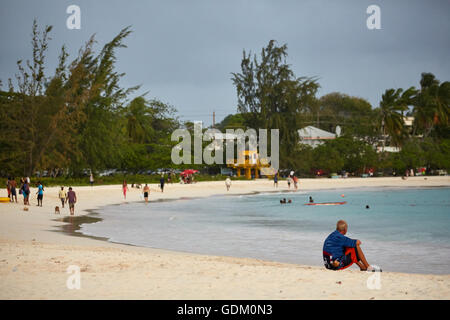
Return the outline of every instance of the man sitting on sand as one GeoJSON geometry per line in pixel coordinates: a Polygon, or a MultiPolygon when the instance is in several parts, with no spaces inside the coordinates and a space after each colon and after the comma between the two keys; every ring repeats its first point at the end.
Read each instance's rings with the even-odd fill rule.
{"type": "Polygon", "coordinates": [[[381,271],[381,269],[372,267],[367,261],[360,247],[361,241],[359,240],[351,239],[345,236],[348,229],[347,223],[343,220],[339,220],[337,223],[336,230],[327,237],[324,243],[323,250],[323,256],[325,267],[332,270],[343,270],[355,263],[359,266],[361,271],[381,271]]]}

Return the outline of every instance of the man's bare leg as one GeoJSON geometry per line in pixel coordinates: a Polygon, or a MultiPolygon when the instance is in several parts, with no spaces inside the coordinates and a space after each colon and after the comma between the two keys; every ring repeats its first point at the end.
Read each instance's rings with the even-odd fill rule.
{"type": "Polygon", "coordinates": [[[362,262],[359,261],[355,263],[360,267],[361,272],[362,271],[363,271],[367,270],[365,266],[362,262]]]}
{"type": "Polygon", "coordinates": [[[357,245],[356,248],[358,256],[360,260],[361,261],[357,262],[358,266],[363,270],[368,270],[366,269],[370,267],[370,265],[367,261],[364,254],[363,253],[361,247],[360,249],[360,245],[357,245]]]}

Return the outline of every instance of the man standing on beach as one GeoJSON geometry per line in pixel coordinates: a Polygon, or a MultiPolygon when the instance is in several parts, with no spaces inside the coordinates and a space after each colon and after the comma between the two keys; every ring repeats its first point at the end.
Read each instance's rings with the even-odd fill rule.
{"type": "Polygon", "coordinates": [[[274,176],[274,187],[278,188],[278,172],[276,172],[274,176]]]}
{"type": "Polygon", "coordinates": [[[325,268],[332,270],[343,270],[355,263],[359,266],[361,271],[381,271],[381,269],[372,267],[367,261],[360,247],[362,241],[354,239],[351,239],[345,236],[348,229],[347,223],[343,220],[339,220],[336,226],[336,230],[329,235],[324,242],[323,251],[323,257],[325,268]]]}
{"type": "Polygon", "coordinates": [[[10,200],[11,198],[11,202],[14,202],[14,198],[16,203],[17,203],[17,194],[16,187],[17,189],[17,184],[14,177],[9,181],[11,195],[10,200]]]}
{"type": "Polygon", "coordinates": [[[164,186],[165,182],[164,176],[162,173],[160,180],[160,184],[161,192],[165,191],[164,190],[164,186]]]}
{"type": "Polygon", "coordinates": [[[75,193],[72,189],[72,187],[69,187],[69,191],[68,191],[66,199],[66,204],[68,201],[70,210],[70,215],[74,215],[74,206],[77,201],[77,198],[75,193]]]}
{"type": "Polygon", "coordinates": [[[64,190],[64,187],[62,186],[60,191],[59,192],[59,197],[61,201],[62,204],[62,208],[64,208],[64,204],[66,199],[67,194],[66,193],[64,190]]]}
{"type": "Polygon", "coordinates": [[[91,171],[90,178],[90,183],[91,187],[92,187],[94,183],[94,179],[93,174],[91,171]]]}
{"type": "Polygon", "coordinates": [[[230,177],[227,177],[225,181],[226,186],[227,190],[228,192],[229,190],[231,185],[231,181],[230,177]]]}
{"type": "Polygon", "coordinates": [[[146,203],[148,203],[148,198],[150,191],[150,189],[146,183],[143,189],[144,197],[146,203]]]}
{"type": "Polygon", "coordinates": [[[10,182],[11,178],[9,177],[8,176],[6,183],[6,187],[7,189],[8,199],[9,197],[11,202],[11,197],[10,186],[10,182]]]}

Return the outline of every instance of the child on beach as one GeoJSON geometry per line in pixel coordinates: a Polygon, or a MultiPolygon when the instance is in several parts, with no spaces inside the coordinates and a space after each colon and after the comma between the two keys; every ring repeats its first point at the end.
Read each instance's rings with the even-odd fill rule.
{"type": "Polygon", "coordinates": [[[347,223],[343,220],[339,220],[336,226],[336,230],[329,235],[324,242],[323,251],[323,257],[325,268],[332,270],[343,270],[355,263],[359,266],[361,271],[381,271],[381,269],[373,267],[368,263],[360,247],[361,243],[361,240],[351,239],[345,236],[348,229],[347,223]]]}

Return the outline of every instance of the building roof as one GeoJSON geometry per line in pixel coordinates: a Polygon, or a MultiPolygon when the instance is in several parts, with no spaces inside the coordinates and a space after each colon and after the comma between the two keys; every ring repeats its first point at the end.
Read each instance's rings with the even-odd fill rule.
{"type": "Polygon", "coordinates": [[[336,138],[336,134],[311,126],[306,127],[298,130],[299,135],[301,140],[302,139],[308,140],[317,139],[334,139],[336,138]]]}

